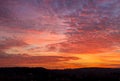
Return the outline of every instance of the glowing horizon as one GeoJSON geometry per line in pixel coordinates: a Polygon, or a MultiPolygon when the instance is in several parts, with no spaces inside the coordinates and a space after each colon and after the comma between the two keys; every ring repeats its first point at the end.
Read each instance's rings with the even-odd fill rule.
{"type": "Polygon", "coordinates": [[[51,69],[71,68],[92,67],[97,67],[120,68],[120,13],[120,4],[119,6],[120,1],[118,0],[12,0],[14,1],[6,0],[0,0],[0,67],[43,67],[51,69]]]}

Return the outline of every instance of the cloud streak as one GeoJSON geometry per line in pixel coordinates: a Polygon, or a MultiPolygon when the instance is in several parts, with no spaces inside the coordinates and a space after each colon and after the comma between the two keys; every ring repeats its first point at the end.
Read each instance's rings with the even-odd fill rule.
{"type": "MultiPolygon", "coordinates": [[[[76,60],[80,59],[76,57],[71,57],[57,56],[30,56],[30,54],[9,54],[2,52],[0,52],[0,67],[22,67],[26,66],[27,68],[27,66],[34,67],[41,67],[39,66],[49,68],[49,66],[47,65],[56,64],[58,66],[59,65],[63,62],[64,63],[71,60],[76,60]]],[[[61,67],[65,65],[63,64],[62,64],[61,67]]]]}

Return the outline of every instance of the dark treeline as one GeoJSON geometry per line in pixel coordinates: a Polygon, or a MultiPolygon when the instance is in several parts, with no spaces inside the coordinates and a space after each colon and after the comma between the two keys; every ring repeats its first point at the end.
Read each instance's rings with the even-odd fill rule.
{"type": "Polygon", "coordinates": [[[107,69],[103,68],[89,68],[73,69],[57,70],[50,70],[42,68],[0,68],[0,81],[120,81],[120,69],[113,69],[105,68],[107,69]]]}

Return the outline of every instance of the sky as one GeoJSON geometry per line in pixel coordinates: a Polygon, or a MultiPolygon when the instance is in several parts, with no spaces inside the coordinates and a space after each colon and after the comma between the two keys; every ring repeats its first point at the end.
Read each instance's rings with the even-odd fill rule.
{"type": "Polygon", "coordinates": [[[75,68],[93,67],[112,68],[120,68],[120,0],[0,0],[0,67],[42,67],[50,69],[54,69],[75,68]]]}

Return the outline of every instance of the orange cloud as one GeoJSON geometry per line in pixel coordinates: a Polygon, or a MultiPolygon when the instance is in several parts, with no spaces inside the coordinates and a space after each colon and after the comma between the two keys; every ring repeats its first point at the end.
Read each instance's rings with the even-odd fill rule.
{"type": "MultiPolygon", "coordinates": [[[[64,64],[63,65],[60,63],[64,63],[71,60],[76,60],[79,58],[75,57],[71,57],[57,56],[32,56],[25,54],[16,54],[18,55],[11,54],[7,54],[3,52],[0,52],[0,67],[12,67],[16,66],[17,68],[17,66],[21,67],[24,66],[29,67],[27,66],[32,67],[37,67],[42,66],[43,67],[50,68],[49,65],[51,66],[51,64],[56,64],[62,67],[64,64]],[[60,64],[62,65],[59,65],[60,64]]],[[[52,67],[55,68],[55,66],[52,67]]]]}

